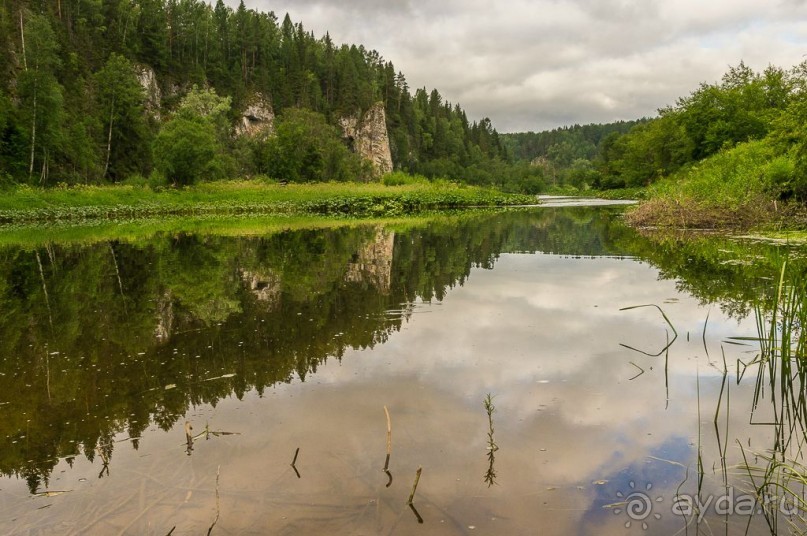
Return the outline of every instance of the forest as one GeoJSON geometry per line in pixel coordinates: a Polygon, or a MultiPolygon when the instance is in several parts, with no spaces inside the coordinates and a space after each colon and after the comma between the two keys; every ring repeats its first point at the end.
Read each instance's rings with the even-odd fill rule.
{"type": "Polygon", "coordinates": [[[646,123],[648,119],[630,121],[620,121],[612,123],[577,125],[562,127],[546,131],[503,134],[501,137],[506,148],[516,161],[528,161],[534,167],[541,169],[546,183],[554,187],[570,186],[579,189],[599,185],[600,170],[596,166],[603,142],[611,137],[625,134],[638,124],[646,123]]]}
{"type": "Polygon", "coordinates": [[[518,159],[529,160],[548,169],[547,182],[584,189],[589,187],[603,189],[653,187],[649,195],[678,196],[679,205],[686,200],[709,201],[715,209],[719,204],[753,202],[747,194],[770,200],[807,200],[807,131],[804,126],[807,117],[807,62],[788,69],[770,65],[759,73],[741,62],[729,68],[720,81],[702,84],[689,95],[678,99],[675,104],[662,108],[655,118],[615,124],[575,126],[546,132],[504,135],[505,144],[518,159]]]}
{"type": "Polygon", "coordinates": [[[437,90],[410,89],[404,75],[378,53],[359,45],[334,43],[328,34],[318,37],[290,18],[245,8],[243,2],[234,10],[219,0],[213,6],[201,0],[1,0],[0,5],[0,147],[0,185],[31,185],[132,183],[154,186],[181,185],[202,180],[263,176],[282,181],[370,180],[372,171],[351,149],[337,125],[341,118],[360,115],[379,102],[384,104],[394,170],[531,193],[542,189],[541,169],[513,161],[490,119],[470,120],[459,105],[446,101],[437,90]],[[257,99],[267,99],[276,117],[274,136],[234,136],[233,127],[246,108],[257,99]],[[144,89],[153,80],[158,98],[144,89]]]}

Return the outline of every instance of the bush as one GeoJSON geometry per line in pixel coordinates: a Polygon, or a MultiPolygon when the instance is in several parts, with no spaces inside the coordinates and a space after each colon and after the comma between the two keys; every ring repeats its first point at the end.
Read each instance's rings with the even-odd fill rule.
{"type": "Polygon", "coordinates": [[[217,139],[214,125],[203,118],[191,119],[179,115],[164,125],[154,141],[154,159],[156,169],[176,185],[191,185],[199,178],[208,179],[220,178],[223,174],[221,163],[217,157],[220,149],[217,139]]]}
{"type": "Polygon", "coordinates": [[[256,148],[256,159],[259,163],[259,171],[264,172],[277,179],[293,182],[302,182],[367,180],[373,174],[369,164],[346,147],[335,127],[328,125],[323,115],[309,110],[301,109],[287,109],[278,122],[275,135],[267,140],[265,144],[256,148]]]}

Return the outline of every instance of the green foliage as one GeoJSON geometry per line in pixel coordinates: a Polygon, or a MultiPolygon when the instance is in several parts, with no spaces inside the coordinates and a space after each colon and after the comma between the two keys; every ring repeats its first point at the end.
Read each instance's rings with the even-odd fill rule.
{"type": "Polygon", "coordinates": [[[704,84],[687,98],[680,99],[677,105],[682,124],[693,144],[693,158],[697,160],[713,154],[727,146],[741,142],[765,137],[770,128],[771,121],[787,107],[791,88],[789,77],[780,69],[771,66],[762,74],[757,74],[741,62],[737,67],[732,67],[724,76],[720,84],[704,84]]]}
{"type": "Polygon", "coordinates": [[[112,53],[105,65],[96,75],[98,107],[104,120],[104,143],[106,147],[103,177],[110,177],[113,181],[121,179],[141,168],[143,160],[148,160],[148,133],[142,104],[144,100],[143,91],[135,75],[134,68],[130,61],[118,54],[112,53]]]}
{"type": "Polygon", "coordinates": [[[590,186],[601,186],[599,169],[592,165],[595,159],[605,146],[637,126],[643,124],[646,120],[600,124],[577,125],[560,128],[549,131],[508,134],[501,136],[503,142],[508,151],[518,161],[530,162],[535,167],[539,168],[544,177],[554,186],[569,184],[577,188],[584,188],[590,186]]]}
{"type": "Polygon", "coordinates": [[[266,140],[261,169],[274,178],[295,182],[345,181],[368,177],[370,172],[358,156],[350,152],[343,142],[335,127],[330,126],[322,115],[305,109],[287,109],[277,123],[275,135],[266,140]]]}
{"type": "Polygon", "coordinates": [[[24,69],[18,78],[18,92],[20,99],[20,123],[25,126],[29,151],[28,180],[43,183],[48,179],[50,163],[58,153],[63,137],[64,112],[63,107],[63,89],[56,77],[56,69],[62,64],[57,53],[59,49],[58,42],[48,19],[41,15],[29,15],[23,26],[26,36],[26,50],[23,56],[24,69]],[[35,169],[38,173],[38,177],[34,177],[35,169]]]}
{"type": "Polygon", "coordinates": [[[767,139],[741,143],[732,148],[723,150],[708,158],[654,184],[648,191],[649,200],[630,215],[631,220],[640,225],[710,228],[730,227],[747,228],[789,217],[786,209],[780,213],[776,201],[785,192],[791,190],[796,175],[794,159],[791,155],[778,153],[775,146],[767,139]]]}
{"type": "Polygon", "coordinates": [[[211,122],[203,118],[189,118],[180,114],[164,125],[155,139],[153,148],[155,168],[176,185],[189,185],[201,179],[205,180],[220,178],[222,174],[220,163],[217,157],[220,151],[214,126],[211,122]]]}
{"type": "Polygon", "coordinates": [[[776,156],[771,144],[761,141],[754,141],[740,144],[733,148],[724,150],[679,174],[667,180],[660,182],[651,189],[651,196],[677,197],[681,203],[692,200],[717,206],[737,207],[753,201],[773,188],[774,179],[781,180],[780,173],[783,165],[787,165],[782,156],[776,156]]]}
{"type": "Polygon", "coordinates": [[[213,125],[220,140],[223,144],[229,137],[229,115],[231,111],[231,97],[220,97],[214,89],[200,89],[195,84],[180,103],[177,114],[182,117],[193,120],[203,118],[213,125]]]}
{"type": "Polygon", "coordinates": [[[691,160],[692,142],[688,138],[677,114],[667,110],[657,119],[635,126],[628,134],[620,136],[613,134],[606,138],[601,145],[599,157],[596,162],[601,174],[601,179],[591,184],[605,188],[619,188],[645,186],[679,169],[691,160]]]}

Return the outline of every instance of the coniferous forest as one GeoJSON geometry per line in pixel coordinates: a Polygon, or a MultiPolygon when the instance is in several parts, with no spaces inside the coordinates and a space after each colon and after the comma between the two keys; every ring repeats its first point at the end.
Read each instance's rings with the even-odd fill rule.
{"type": "Polygon", "coordinates": [[[489,119],[471,120],[460,106],[446,101],[437,90],[410,89],[403,74],[377,52],[359,45],[334,43],[329,35],[317,36],[289,18],[245,8],[243,1],[235,10],[219,0],[213,5],[200,0],[1,0],[0,5],[0,155],[0,183],[7,185],[103,184],[110,183],[186,184],[200,180],[261,176],[290,181],[367,180],[372,172],[355,153],[338,125],[341,118],[360,116],[378,103],[383,103],[394,169],[431,178],[440,177],[480,185],[494,185],[511,191],[534,192],[542,188],[541,169],[522,163],[515,164],[489,119]],[[267,102],[276,117],[272,136],[237,136],[234,129],[246,109],[256,102],[267,102]]]}

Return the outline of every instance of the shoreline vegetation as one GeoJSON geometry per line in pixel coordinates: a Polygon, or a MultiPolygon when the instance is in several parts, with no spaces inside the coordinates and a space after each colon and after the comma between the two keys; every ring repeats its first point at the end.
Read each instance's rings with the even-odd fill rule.
{"type": "Polygon", "coordinates": [[[258,180],[238,180],[203,183],[183,188],[152,189],[145,186],[126,185],[57,187],[45,189],[20,186],[5,191],[0,197],[0,224],[17,224],[60,222],[78,222],[90,220],[121,220],[169,216],[199,216],[259,214],[303,214],[369,216],[395,216],[439,209],[507,206],[537,203],[535,196],[503,193],[497,190],[456,184],[444,181],[388,186],[382,184],[340,183],[287,184],[258,180]]]}
{"type": "Polygon", "coordinates": [[[602,195],[625,195],[625,189],[640,188],[646,201],[627,213],[627,221],[635,227],[648,228],[748,231],[807,230],[807,64],[807,60],[788,69],[771,65],[757,72],[742,62],[729,68],[718,82],[704,83],[669,106],[659,109],[656,117],[632,123],[572,126],[545,132],[513,135],[505,138],[514,154],[545,170],[544,179],[551,189],[576,190],[583,195],[598,195],[595,190],[610,192],[602,195]]]}

